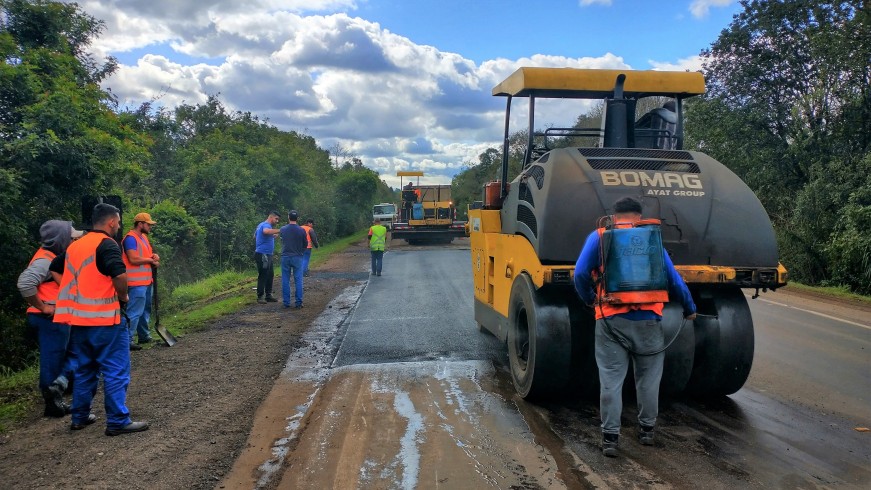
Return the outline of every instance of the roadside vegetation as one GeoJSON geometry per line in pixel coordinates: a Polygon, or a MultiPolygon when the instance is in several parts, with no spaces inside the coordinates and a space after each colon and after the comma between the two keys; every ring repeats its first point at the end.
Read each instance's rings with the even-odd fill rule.
{"type": "Polygon", "coordinates": [[[201,103],[168,108],[156,101],[136,107],[119,107],[110,90],[101,85],[118,65],[113,58],[98,60],[88,54],[88,46],[103,32],[103,22],[88,15],[78,4],[38,0],[0,0],[0,244],[0,261],[8,265],[0,270],[0,370],[20,370],[33,363],[35,346],[24,323],[24,304],[16,287],[16,280],[38,247],[38,227],[48,219],[68,219],[81,228],[84,223],[82,199],[87,196],[119,195],[123,204],[123,233],[132,226],[131,216],[145,210],[158,222],[149,238],[161,258],[159,293],[167,308],[191,301],[201,287],[222,290],[253,270],[254,228],[273,210],[283,216],[295,208],[303,219],[313,218],[320,241],[325,245],[368,226],[373,203],[393,200],[393,191],[348,150],[337,147],[333,152],[319,147],[313,137],[297,131],[282,131],[252,113],[227,110],[216,93],[201,103]],[[181,284],[198,284],[175,291],[181,284]],[[216,276],[202,285],[197,282],[216,276]]]}

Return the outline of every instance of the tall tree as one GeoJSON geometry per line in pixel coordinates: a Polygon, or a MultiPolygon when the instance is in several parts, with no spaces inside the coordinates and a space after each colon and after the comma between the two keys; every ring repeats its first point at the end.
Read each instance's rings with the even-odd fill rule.
{"type": "MultiPolygon", "coordinates": [[[[843,250],[844,241],[833,247],[847,203],[864,199],[855,192],[866,184],[864,175],[856,172],[868,155],[871,129],[871,16],[864,0],[836,1],[800,0],[741,1],[743,9],[707,51],[702,52],[709,95],[689,106],[687,127],[689,144],[707,152],[734,170],[754,189],[774,219],[782,255],[794,278],[814,284],[848,276],[839,272],[831,250],[843,250]]],[[[854,282],[848,286],[862,289],[861,284],[854,282]]],[[[871,241],[871,229],[864,235],[871,241]]]]}
{"type": "Polygon", "coordinates": [[[9,340],[24,331],[19,296],[15,288],[15,278],[37,246],[37,232],[42,221],[53,218],[79,220],[79,204],[83,195],[111,193],[119,184],[140,172],[139,164],[147,156],[147,140],[123,123],[113,111],[114,102],[110,94],[97,85],[116,68],[112,58],[99,64],[86,53],[87,46],[102,30],[103,24],[81,11],[77,5],[39,0],[0,0],[0,211],[0,232],[0,261],[17,267],[7,267],[0,271],[0,308],[15,315],[0,315],[0,364],[6,356],[8,347],[21,344],[9,340]]]}

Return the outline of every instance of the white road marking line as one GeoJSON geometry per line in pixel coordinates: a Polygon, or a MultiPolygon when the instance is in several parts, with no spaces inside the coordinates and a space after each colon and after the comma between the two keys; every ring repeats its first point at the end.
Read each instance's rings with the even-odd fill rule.
{"type": "Polygon", "coordinates": [[[866,329],[871,330],[871,326],[855,322],[841,318],[810,310],[766,299],[758,298],[755,301],[760,301],[775,305],[794,309],[829,319],[845,323],[866,329]]]}

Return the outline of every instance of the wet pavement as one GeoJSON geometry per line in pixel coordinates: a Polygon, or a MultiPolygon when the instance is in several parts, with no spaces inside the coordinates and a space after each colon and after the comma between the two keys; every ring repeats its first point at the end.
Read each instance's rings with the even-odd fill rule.
{"type": "Polygon", "coordinates": [[[634,400],[627,394],[619,459],[604,458],[600,453],[597,402],[568,396],[559,402],[531,404],[513,394],[504,347],[492,336],[478,332],[473,318],[468,249],[430,247],[392,251],[385,255],[383,275],[360,282],[337,297],[303,337],[258,415],[243,461],[255,471],[260,488],[700,488],[868,488],[871,484],[871,434],[854,429],[871,425],[869,349],[871,326],[866,326],[860,313],[835,311],[804,301],[801,308],[820,310],[816,316],[779,301],[751,302],[757,333],[755,364],[747,385],[733,396],[712,401],[672,400],[662,401],[655,448],[641,446],[634,438],[634,400]]]}

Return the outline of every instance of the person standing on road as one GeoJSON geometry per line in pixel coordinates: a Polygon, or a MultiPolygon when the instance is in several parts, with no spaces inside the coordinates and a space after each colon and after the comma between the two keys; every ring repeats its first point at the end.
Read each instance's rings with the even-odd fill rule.
{"type": "Polygon", "coordinates": [[[295,292],[295,308],[303,308],[303,268],[304,256],[308,244],[306,231],[297,224],[299,216],[297,211],[293,210],[288,215],[288,224],[279,229],[282,242],[281,268],[282,274],[282,300],[285,308],[290,308],[290,277],[293,276],[295,292]]]}
{"type": "Polygon", "coordinates": [[[93,230],[67,248],[55,313],[55,322],[71,325],[70,349],[75,361],[71,430],[83,429],[97,420],[90,413],[92,401],[97,389],[100,375],[103,380],[105,409],[107,418],[105,434],[111,436],[147,430],[149,423],[131,421],[126,403],[126,395],[130,380],[129,332],[121,326],[121,303],[128,300],[127,274],[120,247],[112,238],[120,229],[120,210],[112,205],[102,203],[95,206],[92,217],[93,230]]]}
{"type": "Polygon", "coordinates": [[[257,268],[258,273],[257,286],[257,302],[261,304],[269,302],[276,302],[277,300],[272,294],[274,275],[273,257],[275,245],[275,236],[279,234],[279,229],[273,228],[279,222],[279,214],[272,210],[265,221],[259,224],[255,231],[255,251],[254,258],[257,268]]]}
{"type": "Polygon", "coordinates": [[[72,356],[68,355],[68,346],[70,334],[70,325],[55,322],[53,318],[59,289],[59,282],[55,280],[50,271],[51,261],[57,256],[63,254],[72,241],[82,236],[84,232],[74,229],[70,221],[48,220],[40,226],[40,240],[42,245],[35,253],[28,266],[19,276],[17,286],[22,296],[29,306],[26,312],[27,322],[35,331],[39,349],[39,387],[45,402],[44,416],[62,417],[69,413],[69,406],[64,403],[63,395],[73,377],[74,366],[72,356]]]}
{"type": "Polygon", "coordinates": [[[309,277],[309,265],[312,253],[312,248],[319,248],[319,244],[317,235],[313,228],[314,223],[312,218],[308,218],[305,225],[300,226],[306,231],[308,244],[304,257],[303,267],[304,273],[304,277],[309,277]]]}
{"type": "MultiPolygon", "coordinates": [[[[622,389],[631,357],[633,363],[639,413],[639,441],[644,445],[654,445],[654,431],[658,410],[659,387],[663,370],[664,354],[664,337],[661,325],[663,298],[668,302],[668,295],[681,301],[686,322],[696,318],[696,308],[690,292],[665,251],[660,245],[658,249],[641,247],[649,259],[647,265],[651,266],[661,253],[669,293],[645,296],[648,292],[642,292],[637,297],[638,303],[611,302],[601,279],[607,273],[602,258],[604,249],[600,249],[600,238],[605,229],[601,227],[588,236],[576,264],[574,275],[574,286],[581,300],[595,310],[596,319],[595,334],[595,355],[598,367],[600,384],[600,412],[603,436],[602,451],[605,456],[616,457],[620,430],[620,419],[622,411],[622,389]]],[[[621,198],[614,204],[613,229],[631,228],[641,220],[642,207],[639,201],[631,198],[621,198]]],[[[621,256],[620,261],[638,260],[638,256],[621,256]]],[[[624,266],[631,268],[628,262],[624,266]]]]}
{"type": "Polygon", "coordinates": [[[153,276],[152,269],[159,266],[159,256],[153,250],[147,235],[151,233],[152,227],[156,223],[149,214],[144,212],[135,215],[133,227],[127,234],[122,242],[123,253],[122,257],[127,271],[129,301],[126,308],[127,315],[123,323],[129,331],[130,350],[141,350],[141,346],[135,343],[136,336],[139,344],[144,344],[152,341],[148,325],[150,313],[147,303],[152,298],[153,276]]]}
{"type": "Polygon", "coordinates": [[[381,276],[383,259],[383,256],[386,250],[387,233],[387,229],[377,221],[373,221],[373,224],[370,228],[368,233],[371,259],[371,274],[377,276],[381,276]]]}

